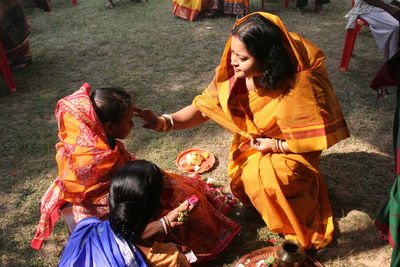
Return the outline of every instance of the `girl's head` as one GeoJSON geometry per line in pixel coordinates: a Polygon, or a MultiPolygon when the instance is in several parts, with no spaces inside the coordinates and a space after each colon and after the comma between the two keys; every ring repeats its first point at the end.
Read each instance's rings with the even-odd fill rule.
{"type": "Polygon", "coordinates": [[[125,239],[129,241],[133,242],[135,238],[140,237],[143,230],[153,215],[160,211],[161,206],[160,201],[161,192],[163,187],[163,175],[159,168],[153,163],[143,160],[138,160],[129,162],[119,169],[112,179],[109,196],[109,205],[110,211],[109,220],[113,231],[125,239]]]}
{"type": "Polygon", "coordinates": [[[279,82],[291,76],[295,71],[294,65],[290,58],[286,49],[284,48],[282,38],[282,31],[273,23],[259,14],[254,14],[233,29],[231,33],[232,37],[231,44],[231,63],[235,71],[235,75],[239,78],[250,77],[258,77],[262,86],[266,88],[275,89],[279,82]]]}
{"type": "Polygon", "coordinates": [[[124,139],[131,131],[134,124],[133,123],[132,118],[137,109],[133,104],[132,98],[128,92],[120,88],[100,88],[91,92],[90,96],[94,109],[104,128],[108,136],[113,138],[124,139]]]}

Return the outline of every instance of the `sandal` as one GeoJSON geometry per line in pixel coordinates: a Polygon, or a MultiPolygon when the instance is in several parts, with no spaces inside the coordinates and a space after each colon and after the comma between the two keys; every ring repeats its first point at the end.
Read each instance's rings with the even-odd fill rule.
{"type": "Polygon", "coordinates": [[[304,14],[304,8],[297,8],[297,13],[300,14],[304,14]]]}

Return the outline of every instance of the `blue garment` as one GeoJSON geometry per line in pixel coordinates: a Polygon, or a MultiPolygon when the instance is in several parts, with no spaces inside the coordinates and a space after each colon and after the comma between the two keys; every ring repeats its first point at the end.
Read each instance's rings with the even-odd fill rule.
{"type": "Polygon", "coordinates": [[[61,267],[76,267],[81,266],[83,267],[98,266],[106,267],[123,266],[148,267],[146,263],[139,251],[132,244],[128,246],[125,240],[118,238],[111,228],[108,220],[102,221],[96,218],[85,218],[76,225],[67,243],[60,260],[59,265],[61,267]],[[127,250],[128,250],[131,257],[127,261],[127,250]]]}

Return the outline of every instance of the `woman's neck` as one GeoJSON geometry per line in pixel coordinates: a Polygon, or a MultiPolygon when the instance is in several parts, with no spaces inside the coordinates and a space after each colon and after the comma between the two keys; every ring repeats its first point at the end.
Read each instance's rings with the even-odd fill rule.
{"type": "Polygon", "coordinates": [[[247,86],[248,91],[253,91],[262,88],[262,86],[260,84],[260,77],[252,76],[254,77],[251,77],[245,78],[246,84],[246,88],[247,86]]]}

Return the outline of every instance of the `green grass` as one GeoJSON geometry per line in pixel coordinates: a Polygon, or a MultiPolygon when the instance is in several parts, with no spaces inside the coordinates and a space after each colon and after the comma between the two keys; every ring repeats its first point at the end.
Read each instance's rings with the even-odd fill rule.
{"type": "MultiPolygon", "coordinates": [[[[56,230],[39,253],[29,247],[39,216],[39,200],[56,175],[55,150],[54,146],[57,141],[57,126],[54,116],[54,110],[57,100],[77,90],[83,82],[89,82],[93,87],[122,86],[137,96],[136,104],[142,108],[150,108],[159,113],[172,112],[186,105],[208,85],[218,64],[229,32],[234,22],[234,17],[205,18],[190,22],[176,18],[171,13],[171,1],[151,0],[148,4],[117,0],[115,9],[108,10],[102,1],[81,0],[76,8],[70,1],[52,0],[53,11],[47,13],[37,9],[27,9],[27,15],[33,30],[29,37],[33,54],[33,65],[14,73],[18,88],[16,94],[8,94],[3,79],[0,79],[0,141],[3,145],[0,151],[0,265],[11,266],[55,266],[67,237],[66,229],[61,220],[56,226],[56,230]]],[[[351,5],[350,1],[338,0],[327,5],[325,16],[316,15],[312,10],[313,2],[308,6],[304,15],[296,14],[293,2],[286,10],[282,1],[266,1],[266,10],[280,16],[290,31],[298,32],[321,48],[326,53],[326,65],[350,129],[352,137],[324,152],[321,163],[334,209],[337,228],[337,237],[334,244],[318,254],[317,258],[327,266],[387,266],[390,250],[387,244],[378,240],[372,224],[377,211],[387,197],[394,173],[391,128],[395,103],[393,93],[376,103],[376,93],[367,86],[383,60],[369,31],[364,28],[357,38],[354,55],[351,60],[348,73],[338,71],[345,33],[345,14],[351,5]]],[[[176,172],[175,159],[179,152],[194,146],[205,148],[214,153],[218,160],[217,166],[203,177],[212,177],[229,190],[227,174],[227,156],[230,134],[212,122],[190,130],[162,134],[141,129],[139,120],[133,133],[126,141],[127,148],[138,156],[155,162],[162,168],[176,172]]],[[[208,266],[230,266],[241,255],[266,245],[266,241],[280,238],[272,234],[254,211],[239,206],[230,216],[242,225],[242,230],[229,247],[208,266]]],[[[250,6],[251,11],[260,10],[261,1],[253,1],[250,6]]]]}

